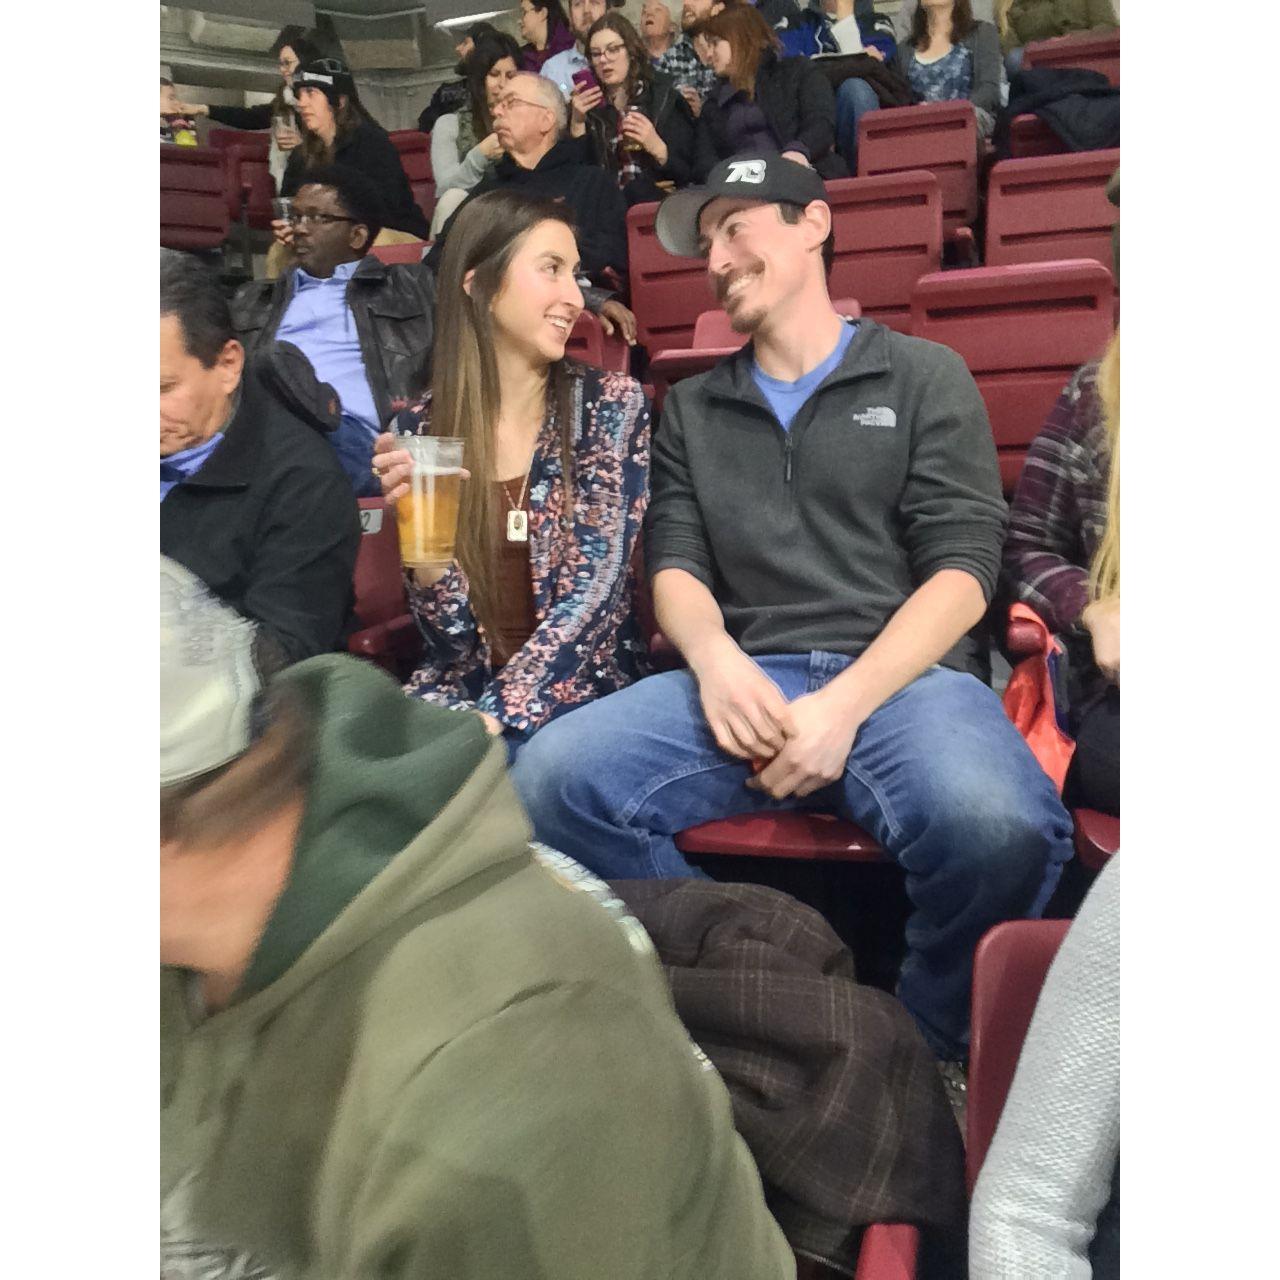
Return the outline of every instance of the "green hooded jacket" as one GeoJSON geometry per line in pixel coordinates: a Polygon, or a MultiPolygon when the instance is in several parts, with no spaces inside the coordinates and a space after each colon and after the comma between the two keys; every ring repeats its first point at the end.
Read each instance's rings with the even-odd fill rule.
{"type": "Polygon", "coordinates": [[[1008,31],[1003,40],[1006,49],[1020,47],[1030,43],[1065,35],[1114,29],[1118,26],[1111,0],[1015,0],[1008,12],[1008,31]]]}
{"type": "Polygon", "coordinates": [[[430,1277],[434,1280],[780,1280],[794,1276],[794,1258],[768,1210],[753,1159],[734,1129],[727,1089],[677,1020],[660,966],[640,926],[625,927],[601,900],[533,859],[528,824],[505,772],[505,755],[476,718],[409,700],[387,676],[354,659],[329,654],[297,665],[280,677],[300,694],[315,720],[316,762],[291,872],[238,994],[226,1009],[202,1020],[195,1010],[189,973],[162,969],[162,1196],[181,1207],[185,1239],[251,1253],[276,1276],[347,1280],[430,1277]]]}

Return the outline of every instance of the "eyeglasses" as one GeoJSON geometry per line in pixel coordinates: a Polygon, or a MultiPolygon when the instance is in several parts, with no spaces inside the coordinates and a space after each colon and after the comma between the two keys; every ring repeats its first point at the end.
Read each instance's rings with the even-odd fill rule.
{"type": "Polygon", "coordinates": [[[606,46],[594,48],[590,52],[591,61],[598,61],[614,58],[624,51],[626,46],[621,41],[606,46]]]}
{"type": "Polygon", "coordinates": [[[315,212],[305,212],[292,212],[286,220],[293,226],[311,227],[343,222],[354,223],[360,220],[351,217],[315,212]]]}
{"type": "Polygon", "coordinates": [[[537,102],[512,95],[508,95],[497,101],[494,105],[494,113],[500,110],[505,111],[516,104],[528,105],[536,109],[551,110],[543,103],[537,102]]]}

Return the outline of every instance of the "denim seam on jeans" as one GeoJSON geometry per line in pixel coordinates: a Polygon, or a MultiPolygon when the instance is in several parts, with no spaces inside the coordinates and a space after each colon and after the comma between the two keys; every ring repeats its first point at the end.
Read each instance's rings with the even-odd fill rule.
{"type": "Polygon", "coordinates": [[[853,747],[846,762],[844,774],[853,778],[868,791],[879,809],[881,817],[889,831],[892,841],[895,845],[903,841],[903,831],[887,799],[881,792],[877,785],[852,764],[853,747]]]}
{"type": "Polygon", "coordinates": [[[645,785],[652,783],[647,790],[637,795],[621,808],[618,816],[621,822],[630,825],[638,809],[660,790],[674,782],[702,773],[708,773],[720,768],[728,768],[745,763],[740,761],[727,761],[713,756],[709,761],[705,758],[684,768],[663,776],[656,783],[651,779],[645,779],[645,785]]]}

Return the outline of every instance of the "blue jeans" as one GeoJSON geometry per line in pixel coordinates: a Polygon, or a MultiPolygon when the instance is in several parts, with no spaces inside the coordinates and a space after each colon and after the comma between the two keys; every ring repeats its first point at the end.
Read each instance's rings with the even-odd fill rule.
{"type": "Polygon", "coordinates": [[[879,108],[880,102],[877,94],[867,81],[859,77],[849,77],[840,84],[836,91],[836,146],[856,176],[857,170],[857,148],[858,122],[862,115],[879,108]]]}
{"type": "MultiPolygon", "coordinates": [[[[574,858],[605,879],[685,877],[695,873],[674,845],[675,834],[709,819],[802,807],[832,811],[872,833],[906,872],[906,888],[914,909],[906,928],[907,953],[897,992],[938,1056],[963,1057],[967,1043],[972,952],[984,932],[1000,920],[1040,915],[1072,851],[1072,824],[1049,780],[989,689],[973,676],[935,666],[888,700],[861,725],[842,779],[802,801],[778,801],[745,786],[750,767],[718,749],[703,716],[695,679],[685,670],[662,673],[567,714],[543,728],[521,748],[511,773],[539,839],[574,858]]],[[[756,659],[788,701],[823,687],[852,662],[840,654],[816,652],[756,659]]]]}

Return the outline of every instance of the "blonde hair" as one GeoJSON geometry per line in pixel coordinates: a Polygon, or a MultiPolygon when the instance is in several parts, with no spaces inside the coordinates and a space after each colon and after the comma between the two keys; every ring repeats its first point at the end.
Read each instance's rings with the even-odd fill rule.
{"type": "Polygon", "coordinates": [[[1107,499],[1107,519],[1103,537],[1091,567],[1089,583],[1091,598],[1098,600],[1118,598],[1120,593],[1120,336],[1117,330],[1099,367],[1097,386],[1102,405],[1110,458],[1107,499]]]}
{"type": "Polygon", "coordinates": [[[996,23],[1001,37],[1007,37],[1009,29],[1009,12],[1015,0],[996,0],[994,8],[996,23]]]}

